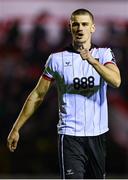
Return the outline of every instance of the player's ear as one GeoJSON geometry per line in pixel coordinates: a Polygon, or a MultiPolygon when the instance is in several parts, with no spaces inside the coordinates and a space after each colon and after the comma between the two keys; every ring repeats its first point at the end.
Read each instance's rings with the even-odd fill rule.
{"type": "Polygon", "coordinates": [[[91,31],[91,33],[95,32],[96,28],[95,29],[95,24],[92,24],[91,31]]]}

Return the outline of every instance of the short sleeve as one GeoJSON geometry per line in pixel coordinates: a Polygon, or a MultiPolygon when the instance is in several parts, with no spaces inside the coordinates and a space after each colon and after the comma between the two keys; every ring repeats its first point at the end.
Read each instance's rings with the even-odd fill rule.
{"type": "Polygon", "coordinates": [[[54,70],[53,57],[51,54],[46,62],[44,71],[42,76],[46,79],[49,80],[54,80],[54,70]]]}
{"type": "Polygon", "coordinates": [[[109,63],[116,64],[116,61],[115,56],[113,52],[110,48],[107,48],[105,52],[104,53],[102,59],[103,57],[102,61],[103,59],[103,63],[104,65],[109,63]]]}

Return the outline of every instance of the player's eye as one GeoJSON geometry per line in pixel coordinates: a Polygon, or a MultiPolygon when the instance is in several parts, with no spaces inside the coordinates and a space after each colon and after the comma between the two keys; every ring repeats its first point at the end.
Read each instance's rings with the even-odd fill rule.
{"type": "Polygon", "coordinates": [[[83,24],[82,22],[82,26],[88,26],[88,23],[84,22],[83,24]]]}
{"type": "Polygon", "coordinates": [[[77,26],[78,26],[80,25],[76,22],[74,22],[73,24],[72,22],[72,27],[77,26]]]}

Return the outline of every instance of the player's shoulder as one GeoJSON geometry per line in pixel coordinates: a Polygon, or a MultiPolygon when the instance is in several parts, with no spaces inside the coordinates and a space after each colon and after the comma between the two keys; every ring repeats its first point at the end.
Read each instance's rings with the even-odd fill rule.
{"type": "Polygon", "coordinates": [[[97,54],[97,53],[102,56],[102,55],[110,53],[112,54],[112,49],[111,48],[106,46],[102,46],[92,45],[91,48],[91,52],[95,53],[93,54],[97,54]]]}
{"type": "Polygon", "coordinates": [[[110,49],[110,47],[104,46],[100,46],[93,44],[92,43],[90,50],[102,51],[106,51],[106,50],[110,49]]]}
{"type": "Polygon", "coordinates": [[[66,57],[68,53],[66,48],[62,48],[64,49],[60,49],[56,51],[51,52],[50,56],[49,54],[48,62],[51,62],[53,64],[61,64],[63,59],[66,54],[66,57]]]}

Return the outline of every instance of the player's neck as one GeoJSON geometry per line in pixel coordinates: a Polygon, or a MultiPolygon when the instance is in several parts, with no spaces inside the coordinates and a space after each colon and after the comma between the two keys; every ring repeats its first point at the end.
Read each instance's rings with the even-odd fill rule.
{"type": "Polygon", "coordinates": [[[91,47],[91,43],[79,43],[73,42],[72,45],[75,50],[79,52],[81,51],[81,47],[83,49],[88,49],[88,51],[91,47]]]}

